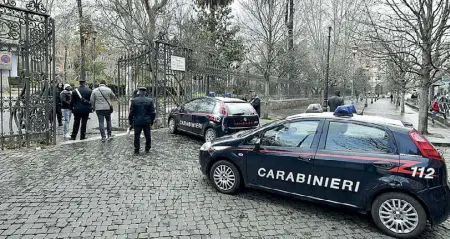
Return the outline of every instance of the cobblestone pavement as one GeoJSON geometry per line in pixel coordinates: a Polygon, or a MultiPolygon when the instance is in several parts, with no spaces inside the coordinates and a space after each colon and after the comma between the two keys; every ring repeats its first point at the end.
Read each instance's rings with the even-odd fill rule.
{"type": "MultiPolygon", "coordinates": [[[[0,152],[0,238],[81,238],[166,238],[275,238],[386,238],[367,216],[348,211],[255,190],[246,189],[234,196],[217,193],[198,169],[198,151],[201,141],[185,136],[168,135],[165,130],[153,131],[153,140],[153,151],[149,155],[133,156],[132,141],[131,136],[117,137],[103,144],[98,140],[58,146],[42,150],[0,152]]],[[[421,238],[450,238],[450,222],[447,222],[432,229],[428,227],[421,238]]]]}

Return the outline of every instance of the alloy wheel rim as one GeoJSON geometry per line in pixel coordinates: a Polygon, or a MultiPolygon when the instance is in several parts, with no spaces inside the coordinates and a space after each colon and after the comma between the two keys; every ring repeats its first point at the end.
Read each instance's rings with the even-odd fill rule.
{"type": "Polygon", "coordinates": [[[215,168],[213,176],[214,182],[217,186],[219,188],[222,190],[226,191],[230,190],[234,187],[236,179],[233,171],[229,166],[225,165],[219,165],[219,166],[215,168]]]}
{"type": "Polygon", "coordinates": [[[382,203],[379,210],[379,217],[384,226],[393,232],[400,234],[404,234],[412,232],[413,230],[417,228],[419,221],[419,217],[417,212],[415,208],[408,202],[404,200],[398,199],[389,199],[382,203]]]}
{"type": "Polygon", "coordinates": [[[214,140],[215,139],[215,135],[213,131],[211,130],[207,130],[205,138],[206,142],[210,142],[214,140]]]}

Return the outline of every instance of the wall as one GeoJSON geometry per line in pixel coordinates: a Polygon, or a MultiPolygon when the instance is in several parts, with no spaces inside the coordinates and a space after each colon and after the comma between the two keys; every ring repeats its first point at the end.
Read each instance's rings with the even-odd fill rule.
{"type": "Polygon", "coordinates": [[[320,99],[319,99],[318,99],[298,98],[300,99],[295,99],[275,100],[269,100],[269,102],[268,106],[270,110],[268,111],[266,109],[266,102],[264,101],[261,102],[261,112],[268,112],[271,110],[284,109],[294,108],[301,107],[306,107],[311,104],[318,103],[322,103],[320,99]]]}

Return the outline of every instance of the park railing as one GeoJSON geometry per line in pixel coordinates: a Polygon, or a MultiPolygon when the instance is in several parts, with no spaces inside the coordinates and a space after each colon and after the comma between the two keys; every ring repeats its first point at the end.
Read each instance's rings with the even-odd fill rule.
{"type": "Polygon", "coordinates": [[[217,96],[224,96],[228,93],[237,98],[249,98],[249,90],[255,90],[262,99],[289,99],[301,97],[300,86],[284,78],[278,77],[272,77],[266,78],[262,76],[215,66],[200,65],[192,59],[192,50],[163,42],[157,41],[152,48],[142,50],[125,55],[118,60],[118,79],[116,92],[118,92],[119,100],[118,112],[119,116],[119,127],[123,128],[128,126],[129,105],[135,89],[139,86],[147,87],[148,95],[155,99],[157,114],[157,121],[156,126],[167,126],[167,117],[171,110],[190,99],[208,95],[212,92],[217,96]],[[269,94],[265,95],[265,82],[269,82],[269,94]]]}

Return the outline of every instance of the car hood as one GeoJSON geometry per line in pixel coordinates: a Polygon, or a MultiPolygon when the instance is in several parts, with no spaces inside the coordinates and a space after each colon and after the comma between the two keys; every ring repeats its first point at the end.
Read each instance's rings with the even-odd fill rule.
{"type": "Polygon", "coordinates": [[[232,146],[240,144],[240,143],[243,139],[244,138],[239,138],[235,137],[232,135],[227,135],[222,137],[221,137],[214,140],[212,143],[213,146],[232,146]]]}

